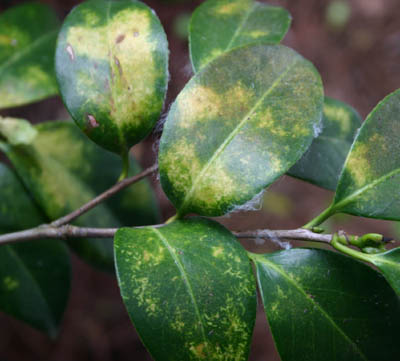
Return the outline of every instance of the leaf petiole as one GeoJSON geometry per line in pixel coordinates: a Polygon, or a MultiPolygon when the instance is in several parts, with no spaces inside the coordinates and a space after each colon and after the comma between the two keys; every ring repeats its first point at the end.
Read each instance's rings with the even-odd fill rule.
{"type": "Polygon", "coordinates": [[[312,230],[313,228],[318,226],[324,222],[329,218],[336,213],[336,210],[333,205],[330,205],[330,206],[317,216],[302,227],[303,228],[312,230]]]}
{"type": "Polygon", "coordinates": [[[120,182],[128,177],[130,168],[129,155],[129,151],[122,155],[122,158],[123,166],[121,174],[118,180],[118,182],[120,182]]]}

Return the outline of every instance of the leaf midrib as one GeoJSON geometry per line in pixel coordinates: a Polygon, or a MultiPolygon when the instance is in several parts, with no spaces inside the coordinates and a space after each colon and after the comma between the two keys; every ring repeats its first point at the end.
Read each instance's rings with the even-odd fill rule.
{"type": "Polygon", "coordinates": [[[356,198],[363,193],[369,190],[375,186],[381,183],[382,183],[389,178],[395,175],[400,173],[400,168],[398,168],[382,176],[367,184],[358,190],[352,193],[348,196],[337,203],[335,201],[332,207],[332,211],[336,211],[346,206],[350,203],[356,198]]]}
{"type": "Polygon", "coordinates": [[[400,269],[400,264],[391,260],[389,260],[379,255],[377,255],[372,257],[371,256],[371,261],[376,265],[378,265],[378,263],[383,263],[394,267],[400,269]]]}
{"type": "Polygon", "coordinates": [[[224,51],[225,52],[231,49],[234,42],[239,35],[240,33],[243,29],[247,21],[252,13],[258,5],[258,4],[256,1],[246,12],[242,20],[239,25],[236,29],[231,39],[227,45],[224,51]]]}
{"type": "Polygon", "coordinates": [[[54,30],[41,36],[21,50],[13,54],[7,61],[0,65],[0,75],[9,67],[20,60],[22,57],[34,49],[39,46],[50,38],[55,34],[56,34],[58,30],[54,30]]]}
{"type": "Polygon", "coordinates": [[[149,227],[157,236],[168,250],[182,277],[184,283],[187,289],[189,295],[192,301],[193,306],[195,310],[196,316],[199,322],[204,343],[207,345],[208,343],[204,327],[204,322],[200,314],[200,311],[196,300],[193,291],[192,287],[187,276],[183,265],[180,259],[176,255],[172,247],[167,240],[159,230],[153,227],[149,227]]]}
{"type": "Polygon", "coordinates": [[[283,269],[265,258],[257,257],[255,261],[262,264],[266,264],[269,267],[273,269],[277,272],[291,284],[303,295],[306,300],[312,304],[314,308],[318,310],[332,325],[335,330],[348,342],[353,346],[353,347],[365,361],[368,361],[367,357],[363,353],[359,348],[355,342],[342,330],[330,316],[320,305],[320,304],[315,301],[307,295],[307,292],[303,289],[301,285],[297,284],[293,279],[289,277],[283,269]]]}
{"type": "MultiPolygon", "coordinates": [[[[110,13],[112,4],[112,0],[108,2],[108,4],[106,12],[106,20],[107,24],[106,29],[106,37],[108,53],[108,61],[110,70],[111,73],[113,70],[112,59],[112,48],[110,45],[110,40],[109,35],[108,26],[110,23],[110,13]]],[[[121,121],[120,119],[116,119],[112,118],[118,123],[117,126],[118,138],[122,148],[124,149],[124,153],[128,152],[126,141],[123,132],[121,128],[121,121]]],[[[114,102],[114,97],[113,90],[114,92],[114,87],[111,83],[110,86],[110,93],[111,101],[114,102]]]]}
{"type": "Polygon", "coordinates": [[[275,80],[272,84],[264,93],[260,98],[250,110],[242,119],[239,123],[232,131],[214,153],[214,154],[204,166],[198,174],[194,180],[190,189],[187,193],[179,209],[182,214],[186,211],[185,208],[188,202],[191,198],[198,184],[205,173],[207,172],[211,165],[225,149],[241,129],[252,115],[262,103],[265,99],[276,87],[281,81],[298,62],[297,58],[292,64],[287,67],[275,80]]]}

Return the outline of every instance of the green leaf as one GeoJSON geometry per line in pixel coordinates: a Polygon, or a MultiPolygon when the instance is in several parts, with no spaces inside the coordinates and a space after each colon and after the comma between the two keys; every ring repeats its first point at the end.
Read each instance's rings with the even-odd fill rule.
{"type": "MultiPolygon", "coordinates": [[[[53,240],[42,240],[34,242],[0,246],[0,310],[54,337],[55,336],[68,300],[70,281],[70,264],[68,251],[63,243],[53,240]]],[[[4,165],[0,163],[0,234],[19,230],[35,226],[43,223],[43,218],[24,188],[13,172],[4,165]]]]}
{"type": "Polygon", "coordinates": [[[33,227],[39,224],[43,223],[43,218],[38,209],[14,173],[4,164],[0,162],[0,215],[0,230],[7,232],[12,232],[18,229],[25,229],[33,227]]]}
{"type": "Polygon", "coordinates": [[[33,126],[27,121],[23,119],[19,119],[15,122],[15,118],[4,118],[0,116],[0,139],[4,139],[8,143],[15,146],[22,145],[29,145],[33,141],[37,134],[37,132],[33,126]]]}
{"type": "Polygon", "coordinates": [[[343,361],[370,360],[391,361],[400,359],[400,350],[397,339],[400,316],[399,299],[380,274],[364,264],[347,257],[332,252],[321,250],[294,249],[265,255],[254,255],[258,280],[264,306],[276,345],[283,361],[322,360],[338,360],[338,356],[343,361]]]}
{"type": "Polygon", "coordinates": [[[352,146],[341,175],[333,203],[329,209],[329,213],[342,212],[365,217],[393,220],[400,220],[400,198],[397,193],[400,179],[400,159],[397,154],[400,130],[400,89],[388,96],[372,111],[363,124],[352,146]]]}
{"type": "Polygon", "coordinates": [[[283,174],[302,156],[314,138],[314,129],[320,122],[323,100],[323,91],[319,75],[312,65],[294,51],[284,46],[251,45],[233,50],[219,57],[191,79],[172,106],[165,124],[160,146],[159,158],[160,178],[164,191],[182,215],[190,212],[212,216],[219,216],[248,201],[283,174]]]}
{"type": "Polygon", "coordinates": [[[291,21],[291,16],[285,9],[264,4],[251,0],[209,0],[200,5],[193,14],[191,20],[189,30],[190,51],[191,59],[194,71],[197,72],[209,62],[225,52],[237,47],[250,44],[261,43],[278,44],[283,38],[289,29],[291,21]]]}
{"type": "MultiPolygon", "coordinates": [[[[41,124],[35,127],[38,133],[33,143],[28,146],[6,146],[5,151],[16,169],[19,175],[39,206],[50,220],[56,219],[76,209],[113,185],[116,181],[120,172],[120,161],[117,156],[101,149],[87,139],[73,123],[52,122],[41,124]]],[[[123,191],[117,197],[99,205],[73,222],[79,226],[100,227],[120,227],[124,225],[140,225],[157,223],[159,218],[154,196],[147,182],[143,181],[123,191]]],[[[114,263],[112,241],[107,239],[92,239],[88,240],[72,240],[68,243],[80,256],[88,262],[103,269],[112,269],[114,263]]],[[[140,169],[131,158],[132,173],[140,169]]]]}
{"type": "Polygon", "coordinates": [[[288,174],[330,190],[336,190],[337,185],[341,171],[357,131],[361,124],[361,118],[357,112],[351,107],[343,102],[326,97],[324,103],[322,123],[322,132],[313,142],[311,146],[301,159],[289,170],[288,174]]]}
{"type": "Polygon", "coordinates": [[[168,73],[168,45],[165,33],[158,19],[151,9],[140,2],[132,1],[111,1],[96,0],[85,2],[74,8],[64,22],[58,40],[56,54],[56,71],[61,93],[67,108],[78,126],[95,142],[108,150],[124,155],[131,146],[143,139],[152,129],[159,117],[162,108],[167,87],[168,73]]]}
{"type": "MultiPolygon", "coordinates": [[[[39,134],[34,145],[45,151],[48,150],[52,158],[63,165],[67,170],[90,186],[97,196],[115,183],[121,171],[120,158],[96,146],[83,135],[74,124],[65,122],[46,122],[37,126],[39,134]]],[[[135,226],[150,225],[160,222],[160,213],[155,195],[147,180],[142,180],[116,194],[104,203],[118,218],[121,225],[135,226]]],[[[132,156],[130,156],[130,171],[128,176],[132,176],[141,172],[141,168],[132,156]]]]}
{"type": "Polygon", "coordinates": [[[389,251],[372,255],[368,255],[368,261],[375,265],[383,274],[389,283],[400,297],[400,248],[396,248],[389,251]]]}
{"type": "Polygon", "coordinates": [[[54,56],[56,39],[59,26],[59,22],[55,13],[47,5],[36,3],[27,3],[22,5],[11,8],[0,15],[0,108],[4,108],[22,105],[43,99],[57,94],[58,90],[54,73],[54,56]]]}
{"type": "Polygon", "coordinates": [[[232,234],[216,222],[209,220],[196,218],[177,222],[159,228],[119,229],[115,237],[116,266],[121,293],[129,314],[142,340],[155,360],[247,360],[256,311],[256,296],[255,281],[247,254],[232,234]]]}

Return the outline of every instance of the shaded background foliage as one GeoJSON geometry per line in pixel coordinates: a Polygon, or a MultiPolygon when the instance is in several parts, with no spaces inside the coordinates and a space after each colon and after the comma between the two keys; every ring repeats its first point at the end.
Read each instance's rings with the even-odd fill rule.
{"type": "MultiPolygon", "coordinates": [[[[293,15],[293,24],[283,43],[293,48],[314,63],[321,74],[327,95],[344,101],[353,106],[365,117],[380,99],[400,86],[400,26],[398,22],[400,11],[397,0],[348,0],[352,14],[343,26],[335,26],[327,16],[331,0],[306,0],[297,2],[286,0],[272,0],[267,3],[283,6],[293,15]]],[[[133,330],[121,300],[116,280],[112,277],[94,270],[73,257],[73,270],[72,292],[59,338],[54,343],[38,332],[4,314],[0,314],[0,358],[9,361],[37,359],[44,360],[150,360],[149,356],[133,330]]],[[[265,196],[260,211],[249,213],[236,213],[218,220],[232,229],[239,230],[262,228],[294,228],[302,225],[327,205],[331,198],[331,193],[300,181],[285,176],[273,186],[265,196]]],[[[165,111],[192,75],[186,40],[179,35],[179,29],[184,25],[185,15],[189,15],[201,1],[180,1],[154,0],[145,2],[155,10],[167,32],[171,56],[170,67],[171,76],[165,111]]],[[[36,123],[50,119],[65,119],[68,115],[59,98],[53,98],[43,102],[0,112],[0,114],[29,119],[36,123]]],[[[353,233],[361,233],[366,229],[394,237],[393,222],[366,220],[337,214],[328,224],[334,230],[342,227],[353,233]]],[[[250,360],[279,360],[271,337],[266,331],[266,318],[258,316],[250,360]]],[[[146,141],[134,147],[133,151],[143,166],[152,165],[156,153],[151,146],[159,138],[161,126],[146,141]]],[[[62,19],[77,2],[73,0],[41,0],[54,8],[62,19]]],[[[153,178],[153,183],[157,187],[163,218],[173,215],[173,209],[153,178]]],[[[18,0],[3,0],[0,4],[0,11],[23,2],[18,0]]],[[[269,244],[257,249],[261,251],[273,250],[269,244]]]]}

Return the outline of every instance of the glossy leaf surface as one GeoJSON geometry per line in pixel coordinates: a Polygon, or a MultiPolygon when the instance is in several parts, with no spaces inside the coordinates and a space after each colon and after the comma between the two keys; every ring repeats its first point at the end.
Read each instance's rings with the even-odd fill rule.
{"type": "Polygon", "coordinates": [[[216,222],[204,219],[196,218],[177,222],[158,228],[120,229],[115,236],[115,247],[117,271],[121,293],[129,314],[144,343],[155,360],[247,360],[256,311],[256,297],[255,282],[250,263],[245,251],[232,234],[216,222]]]}
{"type": "MultiPolygon", "coordinates": [[[[98,147],[86,138],[73,123],[52,122],[39,124],[36,129],[39,133],[30,145],[15,147],[9,145],[4,147],[7,154],[25,185],[32,194],[35,200],[50,220],[56,219],[76,209],[113,185],[116,181],[120,172],[120,161],[118,157],[98,147]]],[[[75,223],[80,226],[101,227],[119,227],[125,224],[132,225],[155,224],[159,219],[154,196],[145,180],[121,192],[117,198],[101,204],[79,218],[75,223]]],[[[69,241],[70,246],[85,260],[101,268],[112,269],[114,263],[112,242],[107,239],[92,239],[88,240],[73,240],[69,241]]],[[[131,159],[133,171],[138,170],[137,165],[131,159]]]]}
{"type": "Polygon", "coordinates": [[[357,131],[361,124],[361,119],[359,115],[353,108],[342,102],[331,98],[326,97],[324,103],[321,133],[314,140],[311,146],[299,161],[289,170],[288,174],[330,190],[336,190],[341,171],[357,131]]]}
{"type": "Polygon", "coordinates": [[[27,104],[57,94],[58,92],[54,71],[54,56],[56,39],[59,26],[59,22],[54,12],[47,5],[36,3],[28,3],[11,8],[0,15],[0,108],[4,108],[27,104]]]}
{"type": "Polygon", "coordinates": [[[400,220],[400,198],[397,193],[400,180],[400,156],[400,145],[399,141],[400,129],[400,91],[398,90],[388,96],[377,105],[364,122],[352,146],[339,181],[333,204],[330,208],[331,212],[342,212],[365,217],[394,220],[400,220]]]}
{"type": "MultiPolygon", "coordinates": [[[[61,320],[68,298],[70,282],[70,268],[69,255],[67,249],[63,243],[53,240],[43,240],[34,242],[0,246],[0,310],[54,337],[61,320]]],[[[42,224],[44,220],[39,211],[14,173],[3,164],[0,164],[0,234],[20,230],[42,224]]]]}
{"type": "Polygon", "coordinates": [[[189,31],[190,50],[192,65],[195,72],[199,71],[203,67],[208,63],[223,53],[240,46],[257,43],[262,43],[277,44],[282,40],[289,28],[291,21],[291,16],[285,9],[260,3],[252,0],[209,0],[200,5],[192,15],[189,31]]]}
{"type": "Polygon", "coordinates": [[[292,250],[263,255],[254,255],[259,285],[266,314],[282,361],[323,360],[363,361],[370,360],[392,361],[400,359],[400,352],[397,337],[400,320],[400,310],[399,299],[380,274],[362,263],[329,251],[300,249],[292,250]]]}
{"type": "Polygon", "coordinates": [[[400,297],[400,248],[396,248],[389,251],[369,256],[369,261],[375,265],[384,275],[386,279],[400,297]]]}
{"type": "MultiPolygon", "coordinates": [[[[34,144],[41,149],[48,149],[53,159],[62,164],[76,177],[81,179],[90,186],[97,195],[106,190],[116,182],[121,170],[121,163],[120,158],[99,148],[84,136],[73,123],[65,122],[47,122],[37,126],[39,134],[34,144]]],[[[105,202],[107,206],[118,218],[123,225],[136,226],[155,224],[160,221],[159,211],[156,199],[148,181],[142,180],[115,195],[105,202]]],[[[141,172],[142,169],[131,155],[129,177],[141,172]]]]}
{"type": "Polygon", "coordinates": [[[56,71],[62,97],[72,117],[80,128],[96,143],[109,150],[119,154],[125,154],[130,147],[140,141],[151,131],[161,112],[166,91],[168,75],[168,46],[165,33],[156,15],[144,3],[133,1],[112,1],[94,0],[82,3],[73,9],[64,22],[58,39],[56,55],[56,71]]]}
{"type": "Polygon", "coordinates": [[[283,46],[253,45],[230,51],[219,57],[191,79],[172,106],[165,124],[160,146],[159,158],[160,178],[164,191],[182,215],[192,212],[217,217],[248,201],[289,169],[302,155],[313,140],[315,127],[319,124],[322,110],[323,92],[320,78],[312,64],[290,49],[283,46]]]}

